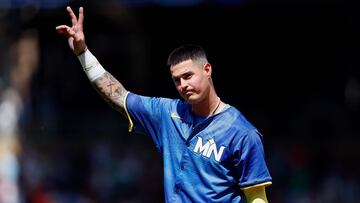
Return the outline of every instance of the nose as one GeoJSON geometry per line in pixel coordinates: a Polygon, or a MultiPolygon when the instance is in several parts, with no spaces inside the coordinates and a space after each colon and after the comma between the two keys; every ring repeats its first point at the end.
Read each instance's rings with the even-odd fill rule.
{"type": "Polygon", "coordinates": [[[182,92],[186,91],[189,85],[188,85],[187,81],[182,78],[181,77],[179,82],[181,83],[179,85],[182,92]]]}

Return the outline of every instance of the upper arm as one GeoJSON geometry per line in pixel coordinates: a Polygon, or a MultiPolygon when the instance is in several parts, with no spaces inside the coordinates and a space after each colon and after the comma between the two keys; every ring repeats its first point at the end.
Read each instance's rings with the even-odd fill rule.
{"type": "Polygon", "coordinates": [[[234,146],[234,165],[236,169],[236,174],[240,188],[246,188],[257,185],[262,184],[271,184],[272,179],[269,172],[265,159],[265,157],[262,140],[260,136],[256,130],[252,130],[245,135],[240,137],[234,146]]]}
{"type": "Polygon", "coordinates": [[[169,108],[169,100],[161,98],[154,97],[142,96],[129,92],[125,98],[125,109],[127,117],[129,120],[129,132],[133,131],[138,133],[150,135],[159,149],[161,145],[162,141],[161,132],[162,126],[166,126],[168,122],[166,118],[167,112],[170,112],[169,108]]]}

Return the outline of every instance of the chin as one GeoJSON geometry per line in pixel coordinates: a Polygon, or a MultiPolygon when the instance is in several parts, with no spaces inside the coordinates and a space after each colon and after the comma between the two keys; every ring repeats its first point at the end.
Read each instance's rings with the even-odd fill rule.
{"type": "Polygon", "coordinates": [[[194,104],[196,104],[200,102],[200,99],[198,95],[189,95],[191,96],[186,97],[188,96],[183,96],[184,99],[189,103],[193,105],[194,104]]]}

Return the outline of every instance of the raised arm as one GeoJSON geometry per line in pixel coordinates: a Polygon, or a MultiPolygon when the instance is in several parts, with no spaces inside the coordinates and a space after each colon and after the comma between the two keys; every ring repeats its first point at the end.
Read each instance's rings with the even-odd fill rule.
{"type": "Polygon", "coordinates": [[[70,27],[66,25],[60,25],[56,27],[57,32],[67,37],[69,46],[73,52],[78,58],[83,68],[89,79],[94,87],[98,92],[111,107],[125,115],[124,105],[124,99],[127,93],[126,89],[124,88],[122,84],[118,81],[109,73],[103,68],[96,58],[88,49],[85,42],[85,36],[83,31],[84,11],[83,7],[79,7],[79,15],[78,19],[72,10],[69,6],[66,8],[71,20],[72,26],[70,27]]]}

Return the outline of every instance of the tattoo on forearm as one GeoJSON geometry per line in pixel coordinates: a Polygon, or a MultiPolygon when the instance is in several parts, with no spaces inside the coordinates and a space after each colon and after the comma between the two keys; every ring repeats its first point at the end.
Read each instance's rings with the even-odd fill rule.
{"type": "Polygon", "coordinates": [[[95,88],[103,98],[110,106],[116,110],[120,111],[121,113],[125,113],[124,106],[124,98],[126,94],[126,90],[120,82],[109,73],[105,72],[102,76],[96,79],[93,84],[94,84],[95,88]]]}

